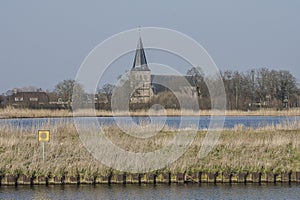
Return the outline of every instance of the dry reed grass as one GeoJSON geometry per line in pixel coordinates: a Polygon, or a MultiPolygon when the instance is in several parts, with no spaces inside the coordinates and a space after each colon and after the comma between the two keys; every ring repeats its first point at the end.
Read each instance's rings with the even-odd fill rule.
{"type": "Polygon", "coordinates": [[[0,119],[11,118],[34,118],[53,117],[68,117],[72,116],[72,113],[70,111],[66,110],[56,110],[38,109],[19,109],[11,107],[7,107],[9,108],[1,109],[0,110],[0,119]]]}
{"type": "MultiPolygon", "coordinates": [[[[179,172],[190,171],[225,172],[239,172],[243,171],[256,172],[275,172],[300,171],[300,125],[298,123],[286,129],[286,125],[282,125],[278,131],[276,126],[271,126],[258,129],[246,129],[241,126],[237,126],[233,129],[223,131],[217,144],[207,157],[201,160],[197,158],[197,154],[207,131],[198,131],[194,141],[185,154],[172,164],[163,169],[164,171],[179,172]]],[[[54,127],[49,123],[44,124],[43,128],[51,130],[51,141],[45,145],[46,149],[46,158],[45,163],[42,162],[41,147],[37,140],[37,135],[35,127],[26,130],[21,127],[16,128],[10,125],[2,125],[0,128],[0,174],[23,174],[31,176],[50,175],[70,175],[88,177],[109,173],[111,170],[94,159],[86,150],[80,140],[73,123],[59,123],[54,127]]],[[[136,152],[147,152],[155,150],[167,145],[176,132],[174,128],[166,127],[159,133],[155,136],[147,139],[135,138],[124,133],[114,126],[104,128],[106,136],[115,144],[126,150],[136,152]]],[[[86,131],[92,130],[89,126],[86,131]]]]}
{"type": "MultiPolygon", "coordinates": [[[[4,109],[0,109],[0,119],[11,118],[34,118],[57,117],[72,117],[73,115],[72,111],[68,110],[51,110],[41,109],[37,110],[29,109],[18,109],[11,107],[9,107],[4,109]]],[[[300,108],[295,108],[293,109],[285,110],[281,110],[277,111],[272,109],[263,109],[255,111],[249,111],[227,110],[226,113],[227,116],[300,116],[300,108]]],[[[111,111],[101,110],[83,110],[85,109],[76,111],[76,116],[115,116],[149,116],[149,110],[139,110],[129,113],[125,111],[117,111],[113,113],[111,111]]],[[[211,110],[192,111],[194,110],[181,110],[167,109],[165,113],[169,116],[211,116],[211,110]]],[[[158,111],[156,112],[152,110],[150,115],[157,116],[161,116],[162,112],[158,111]]]]}

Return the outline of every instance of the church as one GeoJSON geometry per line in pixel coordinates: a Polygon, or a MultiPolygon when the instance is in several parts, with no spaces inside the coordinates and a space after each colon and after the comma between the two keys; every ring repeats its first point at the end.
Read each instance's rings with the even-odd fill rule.
{"type": "Polygon", "coordinates": [[[153,93],[151,82],[151,72],[148,66],[144,49],[141,37],[140,35],[139,38],[136,50],[135,55],[133,66],[130,72],[130,88],[134,88],[134,92],[132,96],[131,97],[131,103],[149,103],[151,98],[154,94],[153,93]]]}
{"type": "Polygon", "coordinates": [[[187,95],[191,96],[196,97],[200,95],[200,91],[196,84],[195,77],[189,76],[160,75],[155,75],[151,74],[151,71],[148,65],[142,41],[141,36],[139,36],[138,42],[135,54],[133,65],[130,71],[130,88],[134,91],[130,98],[130,102],[135,104],[136,103],[140,103],[144,104],[150,102],[152,97],[160,92],[163,92],[168,90],[171,91],[177,95],[187,95]]]}

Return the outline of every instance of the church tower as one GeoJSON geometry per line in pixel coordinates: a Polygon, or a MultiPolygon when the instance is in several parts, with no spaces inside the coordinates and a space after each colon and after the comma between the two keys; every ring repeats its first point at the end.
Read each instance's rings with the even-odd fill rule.
{"type": "Polygon", "coordinates": [[[153,92],[151,86],[151,73],[149,68],[147,64],[146,56],[144,50],[142,40],[140,34],[139,37],[134,59],[133,66],[130,72],[130,86],[134,92],[133,93],[131,97],[131,103],[149,103],[150,99],[153,95],[153,92]]]}

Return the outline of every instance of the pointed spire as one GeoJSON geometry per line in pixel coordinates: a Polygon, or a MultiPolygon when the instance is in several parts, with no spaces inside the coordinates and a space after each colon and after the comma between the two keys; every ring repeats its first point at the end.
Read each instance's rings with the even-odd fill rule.
{"type": "Polygon", "coordinates": [[[133,65],[132,70],[149,71],[150,71],[149,67],[148,67],[146,58],[145,54],[141,37],[140,32],[140,28],[139,31],[139,38],[136,50],[134,61],[133,65]]]}

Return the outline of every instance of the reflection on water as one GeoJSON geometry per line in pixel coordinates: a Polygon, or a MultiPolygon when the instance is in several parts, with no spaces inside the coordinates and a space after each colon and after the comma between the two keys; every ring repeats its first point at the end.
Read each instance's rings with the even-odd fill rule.
{"type": "Polygon", "coordinates": [[[174,184],[170,185],[133,185],[127,184],[129,185],[82,185],[46,186],[0,186],[0,199],[298,199],[300,196],[300,184],[264,184],[260,185],[256,184],[249,184],[245,185],[241,184],[235,184],[231,185],[225,184],[216,185],[212,184],[184,184],[178,185],[174,184]]]}

